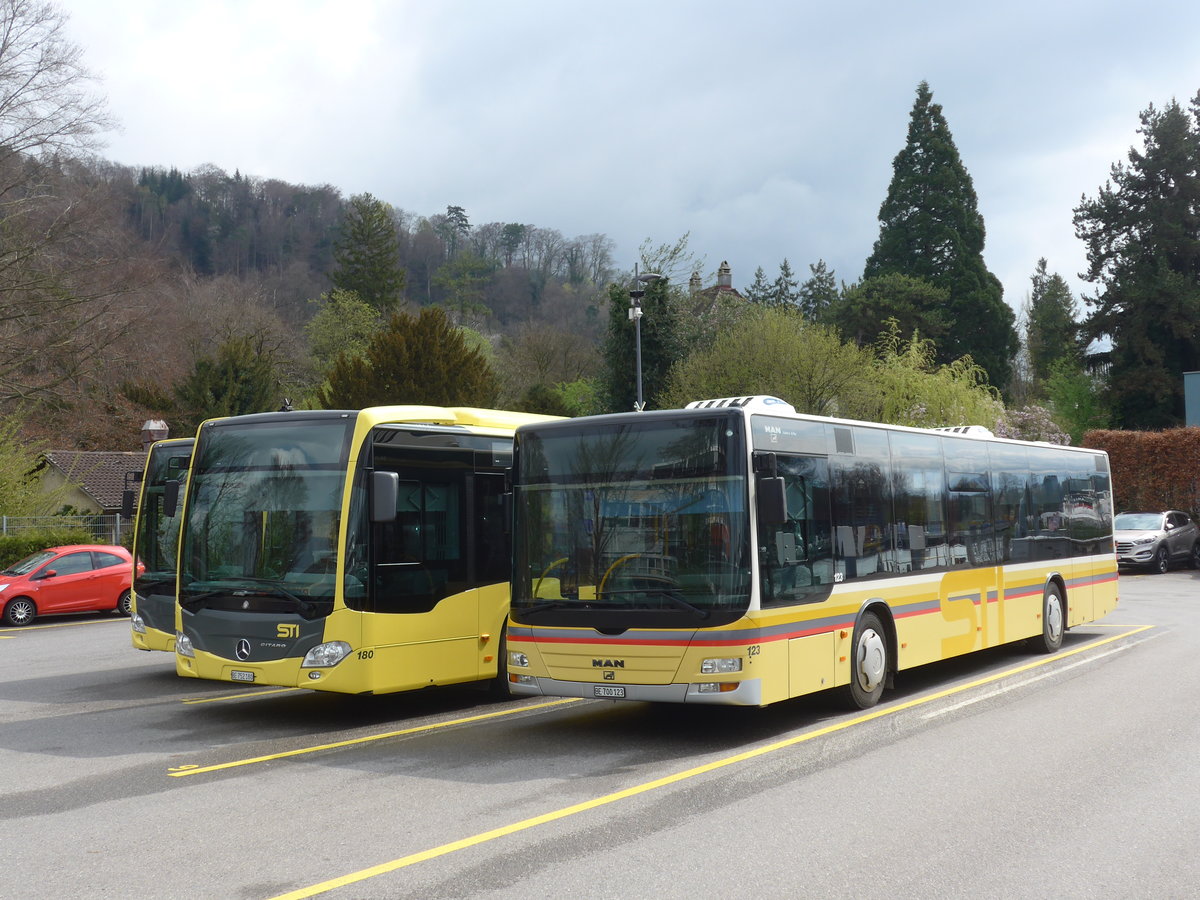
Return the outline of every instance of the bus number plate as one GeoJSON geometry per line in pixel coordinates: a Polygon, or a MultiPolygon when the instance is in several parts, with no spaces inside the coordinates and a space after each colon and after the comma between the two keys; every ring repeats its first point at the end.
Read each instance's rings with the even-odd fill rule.
{"type": "Polygon", "coordinates": [[[230,673],[230,677],[232,681],[245,682],[255,682],[255,673],[251,671],[232,670],[230,673]]]}
{"type": "Polygon", "coordinates": [[[613,698],[622,699],[626,697],[625,686],[594,685],[593,689],[595,698],[613,698]]]}

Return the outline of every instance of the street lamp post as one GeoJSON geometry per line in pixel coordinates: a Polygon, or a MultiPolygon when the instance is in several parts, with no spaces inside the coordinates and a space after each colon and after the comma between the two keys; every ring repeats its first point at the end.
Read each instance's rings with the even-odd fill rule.
{"type": "Polygon", "coordinates": [[[635,323],[636,383],[637,394],[634,409],[639,412],[644,411],[641,343],[640,324],[643,313],[641,302],[646,290],[640,286],[662,279],[662,275],[655,273],[649,273],[637,274],[635,264],[635,287],[629,290],[630,306],[627,317],[635,323]]]}

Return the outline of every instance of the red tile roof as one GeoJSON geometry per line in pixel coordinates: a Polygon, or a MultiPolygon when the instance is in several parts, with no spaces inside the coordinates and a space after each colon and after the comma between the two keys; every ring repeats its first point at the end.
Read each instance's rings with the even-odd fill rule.
{"type": "Polygon", "coordinates": [[[106,511],[120,510],[123,491],[127,485],[126,473],[141,473],[145,462],[145,454],[141,452],[97,451],[47,451],[43,457],[64,475],[68,481],[77,484],[106,511]]]}

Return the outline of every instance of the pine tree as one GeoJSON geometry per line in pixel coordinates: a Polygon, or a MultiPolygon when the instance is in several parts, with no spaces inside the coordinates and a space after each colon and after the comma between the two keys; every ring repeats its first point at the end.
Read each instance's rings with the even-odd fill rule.
{"type": "Polygon", "coordinates": [[[771,286],[770,297],[770,305],[779,308],[795,308],[799,299],[798,284],[788,260],[784,258],[780,265],[778,276],[771,286]]]}
{"type": "Polygon", "coordinates": [[[360,298],[381,312],[390,312],[398,307],[405,287],[405,274],[400,265],[398,235],[390,206],[368,194],[360,194],[351,198],[334,247],[335,270],[329,276],[335,288],[356,293],[360,298]]]}
{"type": "Polygon", "coordinates": [[[466,237],[470,231],[470,223],[464,207],[452,205],[447,207],[445,217],[439,221],[438,232],[446,245],[448,258],[454,259],[457,255],[460,239],[466,237]]]}
{"type": "Polygon", "coordinates": [[[747,289],[745,294],[748,301],[755,303],[768,303],[771,295],[771,284],[766,280],[763,268],[760,266],[756,268],[753,281],[747,289]]]}
{"type": "Polygon", "coordinates": [[[960,158],[940,105],[933,103],[928,83],[921,81],[911,115],[906,145],[893,162],[894,175],[879,213],[880,235],[864,269],[864,280],[891,273],[921,278],[950,292],[944,317],[956,325],[938,341],[938,362],[947,363],[967,354],[987,372],[992,385],[1006,386],[1011,372],[1011,361],[1018,348],[1014,312],[1004,303],[1002,287],[983,261],[985,230],[971,179],[960,158]]]}
{"type": "Polygon", "coordinates": [[[373,336],[364,356],[341,355],[331,368],[326,386],[319,392],[318,401],[326,409],[360,409],[368,406],[391,404],[424,404],[440,406],[489,406],[494,404],[498,389],[496,377],[482,353],[468,347],[463,335],[439,308],[425,308],[416,317],[401,313],[392,316],[387,327],[373,336]]]}
{"type": "Polygon", "coordinates": [[[217,350],[215,355],[202,357],[197,360],[191,373],[175,387],[176,401],[189,427],[194,428],[207,418],[265,412],[277,408],[280,400],[279,385],[274,358],[266,348],[261,336],[242,335],[229,338],[217,350]]]}
{"type": "Polygon", "coordinates": [[[815,322],[822,322],[830,309],[839,298],[839,294],[834,271],[827,268],[825,261],[820,259],[816,264],[809,264],[811,277],[801,284],[798,293],[798,303],[805,318],[815,322]]]}
{"type": "Polygon", "coordinates": [[[1070,288],[1059,274],[1048,274],[1046,258],[1041,258],[1032,279],[1032,289],[1025,323],[1026,341],[1034,382],[1044,382],[1060,362],[1080,364],[1075,304],[1070,288]]]}
{"type": "Polygon", "coordinates": [[[1152,105],[1141,114],[1142,149],[1130,148],[1127,164],[1113,164],[1109,181],[1094,200],[1084,198],[1075,211],[1076,234],[1088,245],[1088,281],[1099,284],[1097,296],[1084,299],[1091,310],[1084,324],[1084,339],[1106,338],[1111,342],[1109,384],[1114,423],[1125,428],[1159,429],[1180,425],[1184,416],[1182,372],[1200,370],[1200,93],[1191,102],[1190,114],[1174,100],[1160,111],[1152,105]]]}

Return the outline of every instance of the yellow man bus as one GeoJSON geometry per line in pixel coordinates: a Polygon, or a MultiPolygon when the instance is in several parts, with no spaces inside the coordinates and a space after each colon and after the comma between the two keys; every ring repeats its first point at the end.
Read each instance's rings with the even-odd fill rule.
{"type": "Polygon", "coordinates": [[[485,409],[398,406],[349,411],[295,411],[233,417],[206,422],[200,428],[184,501],[178,588],[176,662],[180,675],[233,682],[292,686],[347,693],[381,693],[490,679],[503,687],[503,634],[509,599],[510,547],[504,512],[504,471],[511,463],[513,429],[547,417],[485,409]]]}
{"type": "Polygon", "coordinates": [[[1104,452],[992,438],[980,429],[924,430],[802,415],[778,398],[704,400],[679,410],[590,417],[523,427],[517,431],[514,477],[514,572],[507,662],[512,693],[759,706],[837,687],[859,708],[872,706],[898,671],[1024,638],[1048,653],[1059,648],[1065,629],[1107,615],[1118,603],[1109,466],[1104,452]]]}
{"type": "Polygon", "coordinates": [[[175,615],[179,518],[176,514],[178,498],[186,475],[194,442],[193,437],[156,441],[149,449],[140,487],[132,550],[134,569],[131,626],[132,645],[139,650],[173,651],[175,638],[175,615]],[[139,574],[137,564],[140,560],[145,569],[139,574]]]}

